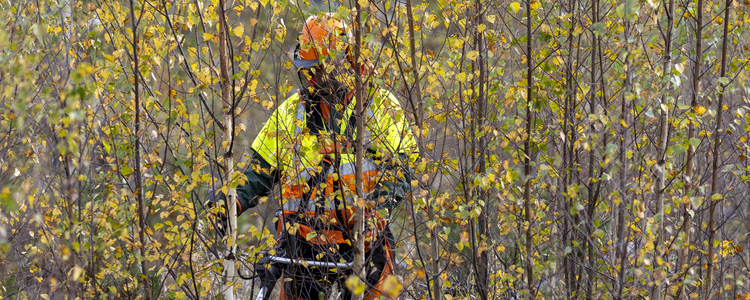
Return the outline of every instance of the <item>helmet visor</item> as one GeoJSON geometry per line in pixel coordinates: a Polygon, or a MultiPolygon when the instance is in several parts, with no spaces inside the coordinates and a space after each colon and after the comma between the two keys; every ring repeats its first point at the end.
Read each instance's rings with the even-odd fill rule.
{"type": "MultiPolygon", "coordinates": [[[[301,68],[303,69],[312,68],[318,66],[322,66],[320,59],[311,59],[307,60],[301,58],[299,54],[300,50],[300,45],[298,44],[293,56],[292,65],[293,67],[298,70],[301,68]]],[[[343,66],[344,63],[347,56],[347,50],[339,52],[336,56],[334,60],[328,57],[324,60],[329,64],[333,64],[339,66],[343,66]]]]}

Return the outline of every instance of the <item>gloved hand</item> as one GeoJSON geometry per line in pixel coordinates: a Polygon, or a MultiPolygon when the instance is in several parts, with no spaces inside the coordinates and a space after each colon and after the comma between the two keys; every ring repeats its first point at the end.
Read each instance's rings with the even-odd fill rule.
{"type": "Polygon", "coordinates": [[[209,210],[212,211],[223,201],[224,202],[223,209],[221,209],[217,212],[209,212],[209,220],[212,222],[210,223],[215,225],[216,231],[220,237],[224,237],[228,226],[228,222],[226,201],[226,197],[224,193],[220,190],[215,190],[212,188],[208,190],[207,197],[207,203],[206,205],[209,210]]]}
{"type": "MultiPolygon", "coordinates": [[[[281,268],[275,263],[271,262],[270,258],[267,253],[265,257],[259,259],[254,265],[254,272],[260,276],[261,280],[261,287],[265,287],[269,290],[272,290],[277,281],[281,276],[281,268]]],[[[278,252],[276,256],[279,256],[278,252]]]]}

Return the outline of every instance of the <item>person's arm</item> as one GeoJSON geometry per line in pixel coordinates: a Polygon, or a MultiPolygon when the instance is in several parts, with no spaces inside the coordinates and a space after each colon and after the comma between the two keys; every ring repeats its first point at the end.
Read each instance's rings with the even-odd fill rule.
{"type": "Polygon", "coordinates": [[[279,179],[278,172],[272,168],[268,162],[255,152],[250,157],[249,166],[244,174],[248,180],[242,185],[238,185],[236,189],[237,195],[238,214],[240,214],[248,209],[255,207],[259,202],[260,198],[268,196],[273,186],[279,179]]]}
{"type": "Polygon", "coordinates": [[[289,141],[293,139],[295,132],[295,122],[298,111],[298,104],[299,94],[295,93],[282,103],[269,118],[258,133],[251,146],[253,153],[250,159],[248,168],[244,173],[247,180],[244,184],[237,186],[237,198],[238,212],[242,213],[248,209],[256,206],[261,198],[268,196],[272,188],[281,178],[280,174],[284,169],[283,162],[281,166],[277,165],[278,161],[288,161],[290,154],[287,150],[289,141]]]}

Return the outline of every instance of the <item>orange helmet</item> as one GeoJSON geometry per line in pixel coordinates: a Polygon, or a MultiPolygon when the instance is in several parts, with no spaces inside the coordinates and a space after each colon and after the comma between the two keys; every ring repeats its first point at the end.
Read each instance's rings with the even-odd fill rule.
{"type": "Polygon", "coordinates": [[[328,13],[321,17],[312,16],[307,19],[298,38],[298,44],[294,54],[293,66],[298,69],[301,68],[311,68],[320,64],[320,58],[332,59],[329,55],[329,49],[335,50],[336,58],[343,57],[348,51],[348,39],[351,35],[345,23],[334,18],[332,13],[328,13]]]}

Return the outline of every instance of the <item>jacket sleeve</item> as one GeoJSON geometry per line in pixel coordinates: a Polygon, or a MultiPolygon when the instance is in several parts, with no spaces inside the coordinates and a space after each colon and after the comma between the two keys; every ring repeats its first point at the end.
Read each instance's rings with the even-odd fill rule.
{"type": "Polygon", "coordinates": [[[248,209],[256,206],[261,198],[269,195],[272,188],[280,179],[280,175],[286,168],[283,162],[288,161],[290,141],[294,138],[296,124],[295,120],[298,113],[298,93],[295,93],[282,103],[273,113],[261,129],[251,146],[254,151],[250,159],[248,168],[244,173],[247,180],[243,185],[237,187],[237,196],[238,212],[243,212],[248,209]],[[283,163],[277,166],[278,161],[283,163]]]}
{"type": "Polygon", "coordinates": [[[279,179],[278,172],[271,167],[269,163],[264,160],[257,152],[254,152],[250,159],[248,169],[243,173],[248,180],[242,185],[238,185],[236,189],[237,193],[237,199],[238,211],[240,214],[245,211],[258,205],[260,199],[269,195],[272,188],[279,179]]]}

